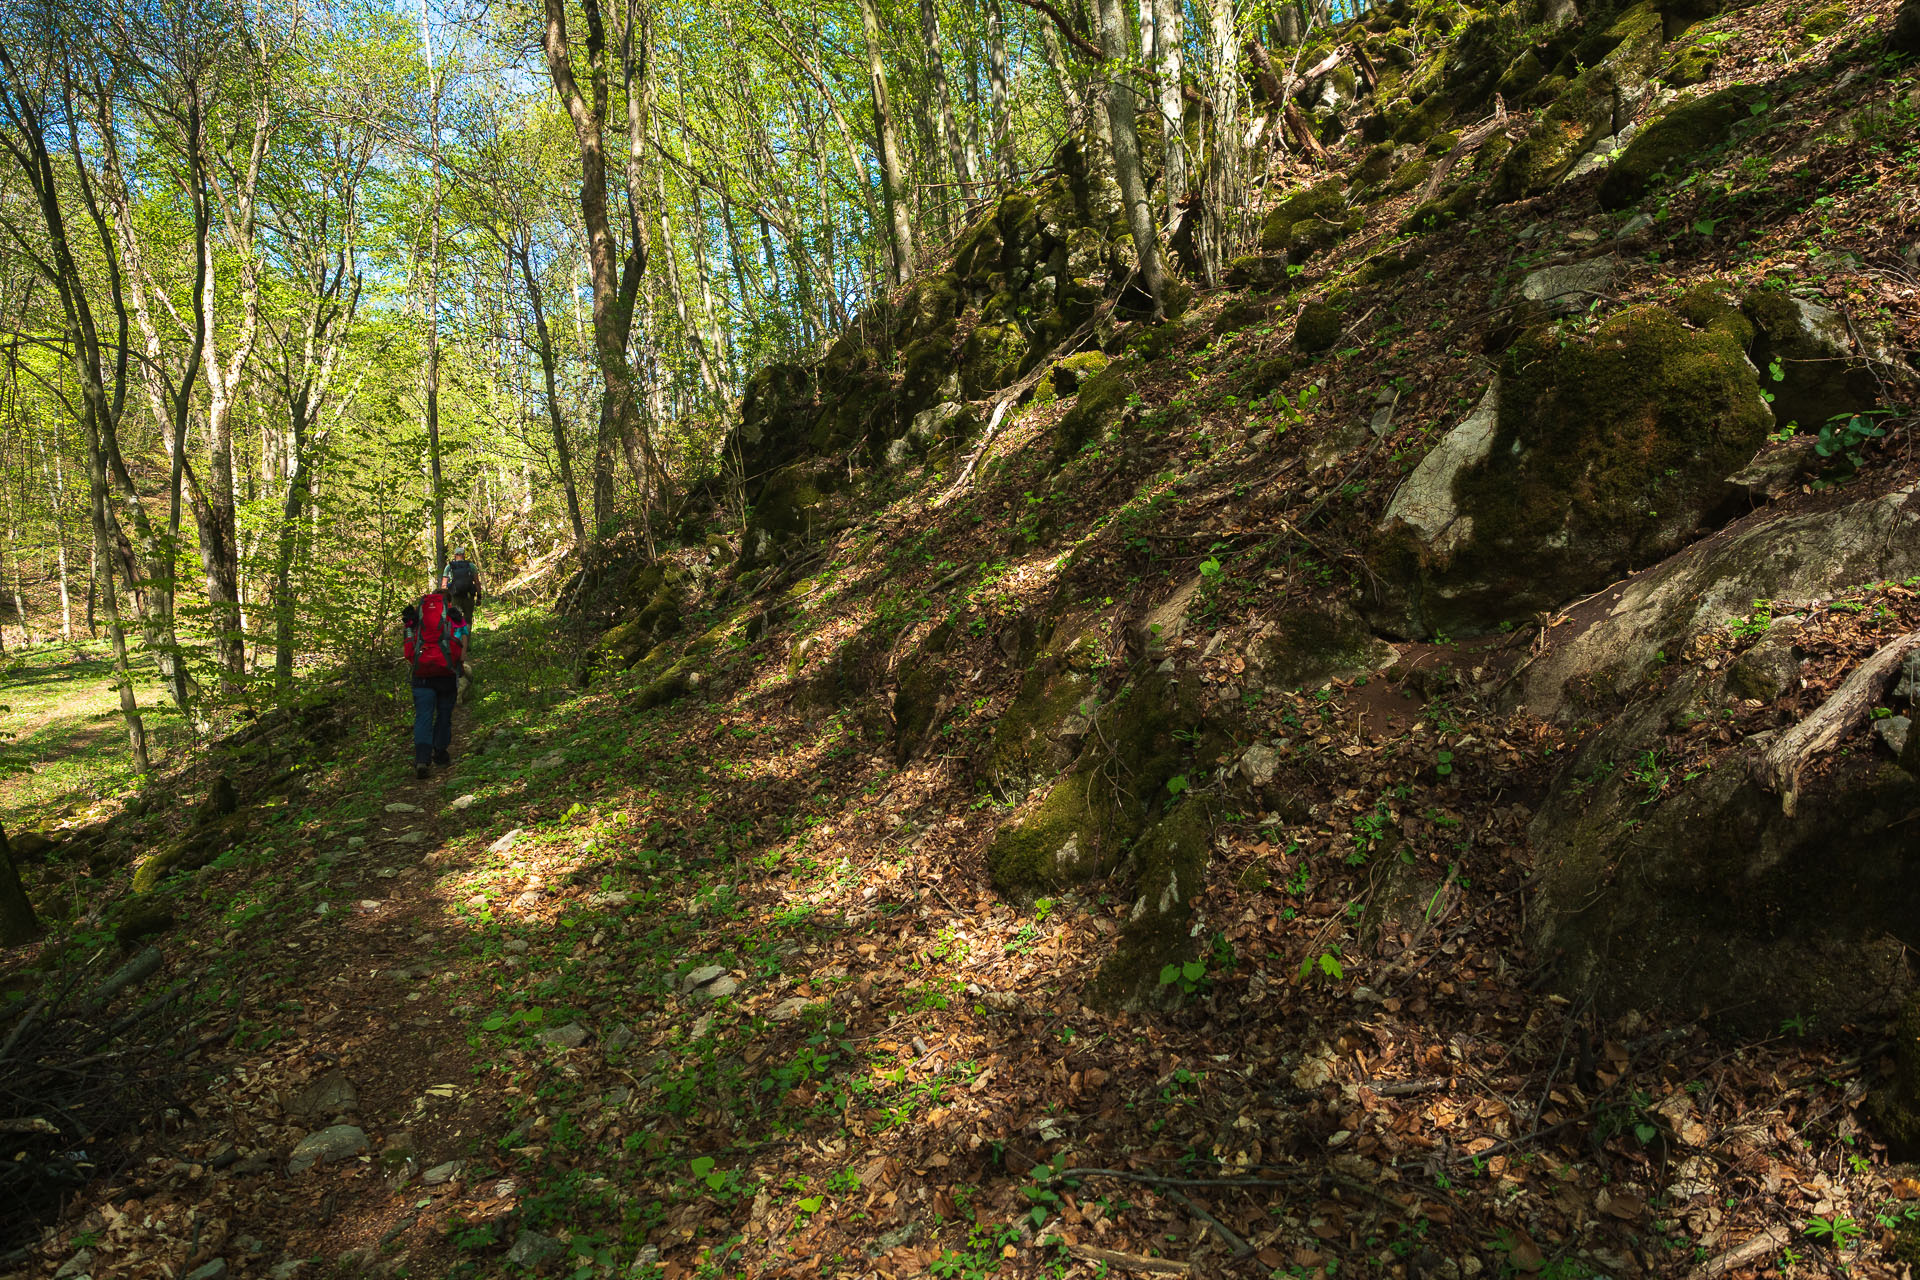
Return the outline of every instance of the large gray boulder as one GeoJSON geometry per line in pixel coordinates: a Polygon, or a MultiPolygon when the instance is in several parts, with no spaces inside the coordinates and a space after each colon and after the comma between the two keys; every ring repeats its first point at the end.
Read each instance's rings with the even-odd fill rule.
{"type": "Polygon", "coordinates": [[[1483,633],[1565,603],[1681,549],[1721,517],[1732,491],[1726,479],[1753,458],[1774,422],[1743,346],[1750,329],[1734,312],[1696,328],[1662,307],[1642,305],[1619,312],[1586,337],[1569,340],[1545,327],[1525,334],[1503,359],[1498,384],[1473,415],[1446,434],[1385,512],[1371,558],[1377,589],[1368,604],[1375,625],[1404,636],[1483,633]]]}

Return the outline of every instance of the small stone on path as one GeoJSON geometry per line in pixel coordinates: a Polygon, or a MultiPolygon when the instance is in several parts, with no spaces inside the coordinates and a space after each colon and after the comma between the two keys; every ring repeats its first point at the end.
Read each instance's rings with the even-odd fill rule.
{"type": "Polygon", "coordinates": [[[90,1271],[94,1256],[92,1250],[83,1248],[79,1250],[54,1273],[54,1280],[72,1280],[90,1271]]]}
{"type": "Polygon", "coordinates": [[[384,811],[391,814],[406,813],[418,813],[423,811],[421,807],[407,802],[392,802],[384,806],[384,811]]]}
{"type": "Polygon", "coordinates": [[[369,1141],[363,1130],[356,1126],[343,1124],[331,1126],[305,1137],[293,1150],[288,1165],[288,1175],[301,1174],[319,1163],[329,1163],[369,1151],[369,1141]]]}
{"type": "Polygon", "coordinates": [[[523,834],[523,829],[515,828],[502,835],[489,846],[487,852],[491,854],[501,854],[507,852],[513,845],[519,836],[523,834]]]}
{"type": "Polygon", "coordinates": [[[801,1015],[817,1002],[798,996],[785,999],[776,1004],[770,1012],[769,1017],[774,1023],[783,1023],[801,1015]]]}
{"type": "Polygon", "coordinates": [[[215,1259],[188,1273],[186,1280],[224,1280],[228,1274],[228,1266],[224,1259],[215,1259]]]}
{"type": "Polygon", "coordinates": [[[539,1033],[537,1037],[542,1043],[550,1047],[565,1049],[579,1048],[589,1037],[587,1030],[578,1023],[570,1023],[563,1026],[546,1030],[539,1033]]]}
{"type": "Polygon", "coordinates": [[[407,844],[417,844],[423,842],[426,837],[426,833],[418,829],[411,829],[390,838],[392,843],[407,844]]]}
{"type": "Polygon", "coordinates": [[[515,938],[509,938],[502,943],[503,948],[506,952],[514,954],[523,954],[529,950],[529,944],[525,939],[515,938]]]}
{"type": "Polygon", "coordinates": [[[457,811],[464,810],[479,802],[477,796],[473,794],[464,794],[450,802],[449,808],[457,811]]]}
{"type": "Polygon", "coordinates": [[[430,1186],[444,1184],[459,1176],[464,1168],[464,1161],[453,1160],[445,1162],[426,1171],[422,1177],[423,1184],[430,1186]]]}
{"type": "Polygon", "coordinates": [[[533,768],[541,770],[547,770],[559,768],[565,765],[567,761],[565,753],[561,751],[553,751],[536,759],[533,763],[533,768]]]}
{"type": "Polygon", "coordinates": [[[349,849],[358,849],[365,846],[367,840],[362,836],[357,835],[348,837],[346,842],[349,849]]]}
{"type": "Polygon", "coordinates": [[[358,1104],[357,1090],[343,1071],[335,1069],[316,1078],[299,1092],[291,1109],[294,1114],[312,1117],[330,1117],[337,1114],[354,1111],[358,1104]]]}

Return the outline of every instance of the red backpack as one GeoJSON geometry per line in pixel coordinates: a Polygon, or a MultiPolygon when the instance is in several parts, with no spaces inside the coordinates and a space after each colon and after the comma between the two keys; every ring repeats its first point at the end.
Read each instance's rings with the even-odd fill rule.
{"type": "Polygon", "coordinates": [[[431,593],[422,597],[418,606],[419,620],[406,642],[404,655],[411,661],[413,677],[442,677],[455,675],[461,656],[461,648],[444,594],[431,593]]]}

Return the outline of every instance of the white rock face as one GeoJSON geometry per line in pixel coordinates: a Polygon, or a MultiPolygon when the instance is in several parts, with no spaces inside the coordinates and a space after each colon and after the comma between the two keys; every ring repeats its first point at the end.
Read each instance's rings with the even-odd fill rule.
{"type": "Polygon", "coordinates": [[[1401,520],[1443,555],[1471,538],[1473,518],[1460,513],[1454,493],[1455,480],[1463,471],[1485,461],[1490,455],[1499,415],[1499,382],[1495,378],[1472,413],[1428,453],[1396,493],[1382,520],[1382,530],[1401,520]]]}
{"type": "Polygon", "coordinates": [[[329,1163],[369,1151],[370,1145],[365,1132],[356,1126],[342,1124],[331,1126],[309,1135],[296,1145],[291,1154],[287,1170],[289,1175],[297,1175],[321,1163],[329,1163]]]}
{"type": "Polygon", "coordinates": [[[1239,764],[1240,773],[1254,786],[1263,786],[1270,782],[1275,774],[1279,761],[1277,753],[1270,747],[1264,744],[1256,743],[1245,752],[1239,764]]]}

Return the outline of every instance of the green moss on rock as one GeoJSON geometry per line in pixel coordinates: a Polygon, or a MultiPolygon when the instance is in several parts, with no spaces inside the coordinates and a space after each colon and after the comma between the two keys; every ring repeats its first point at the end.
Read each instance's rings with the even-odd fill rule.
{"type": "Polygon", "coordinates": [[[1752,107],[1760,100],[1761,91],[1751,86],[1736,86],[1676,107],[1640,131],[1603,177],[1598,194],[1603,209],[1621,210],[1638,202],[1661,176],[1696,168],[1704,154],[1724,142],[1738,124],[1752,118],[1752,107]]]}
{"type": "Polygon", "coordinates": [[[1159,981],[1164,967],[1192,958],[1194,944],[1191,932],[1191,904],[1203,886],[1212,851],[1212,820],[1207,805],[1196,799],[1177,804],[1143,831],[1133,854],[1136,871],[1135,901],[1116,946],[1103,963],[1090,989],[1094,1004],[1113,1006],[1138,1006],[1173,997],[1181,988],[1159,981]]]}
{"type": "Polygon", "coordinates": [[[1152,672],[1131,683],[1096,713],[1090,738],[1098,747],[1083,752],[1071,771],[1056,781],[1037,805],[1000,828],[987,848],[989,873],[996,890],[1019,900],[1109,873],[1152,818],[1151,807],[1168,799],[1166,784],[1182,767],[1187,746],[1175,735],[1198,720],[1174,681],[1152,672]]]}
{"type": "Polygon", "coordinates": [[[1546,328],[1522,336],[1503,361],[1497,423],[1482,460],[1461,470],[1450,486],[1459,511],[1444,537],[1431,545],[1403,545],[1386,574],[1418,581],[1414,611],[1429,628],[1466,633],[1551,606],[1672,553],[1696,536],[1703,518],[1721,502],[1724,478],[1751,459],[1774,422],[1745,353],[1726,325],[1696,331],[1664,308],[1644,305],[1618,313],[1587,340],[1568,341],[1546,328]]]}
{"type": "Polygon", "coordinates": [[[959,369],[963,393],[970,398],[979,398],[1014,381],[1026,356],[1028,347],[1026,338],[1016,326],[1010,323],[982,323],[970,333],[962,350],[959,369]]]}
{"type": "Polygon", "coordinates": [[[1324,302],[1311,302],[1302,307],[1296,322],[1294,341],[1295,347],[1308,354],[1316,354],[1332,348],[1338,341],[1344,331],[1344,314],[1337,308],[1324,302]]]}
{"type": "Polygon", "coordinates": [[[1338,225],[1346,219],[1345,183],[1341,179],[1333,178],[1325,180],[1290,197],[1268,214],[1262,225],[1260,241],[1262,250],[1270,253],[1289,249],[1293,242],[1296,229],[1301,223],[1338,225]]]}
{"type": "Polygon", "coordinates": [[[1098,371],[1081,386],[1075,403],[1063,417],[1057,429],[1056,458],[1062,461],[1070,457],[1085,444],[1101,436],[1116,423],[1137,389],[1133,377],[1136,366],[1132,357],[1113,362],[1098,371]]]}

